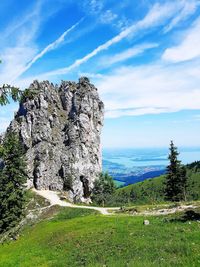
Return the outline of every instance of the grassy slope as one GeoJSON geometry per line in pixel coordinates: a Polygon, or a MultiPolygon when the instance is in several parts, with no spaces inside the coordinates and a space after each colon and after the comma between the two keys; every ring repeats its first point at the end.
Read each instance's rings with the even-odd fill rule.
{"type": "Polygon", "coordinates": [[[164,220],[162,216],[158,217],[148,217],[151,225],[143,226],[143,217],[119,216],[105,216],[99,215],[90,210],[86,210],[65,208],[61,208],[60,213],[53,219],[47,219],[25,229],[22,236],[16,241],[0,246],[0,266],[3,267],[37,267],[64,267],[68,266],[72,267],[89,266],[93,267],[98,266],[112,266],[116,267],[131,266],[137,267],[138,266],[189,266],[200,266],[200,244],[199,236],[200,224],[197,222],[187,223],[189,222],[171,222],[164,220]]]}
{"type": "MultiPolygon", "coordinates": [[[[146,180],[142,182],[127,186],[123,188],[118,189],[116,193],[117,196],[130,195],[131,191],[132,191],[135,197],[135,199],[130,202],[139,203],[150,203],[163,202],[164,200],[164,192],[163,194],[165,176],[161,176],[156,178],[146,180]]],[[[192,171],[188,171],[188,175],[189,179],[188,181],[187,198],[189,200],[196,200],[200,199],[200,172],[196,173],[192,171]]]]}

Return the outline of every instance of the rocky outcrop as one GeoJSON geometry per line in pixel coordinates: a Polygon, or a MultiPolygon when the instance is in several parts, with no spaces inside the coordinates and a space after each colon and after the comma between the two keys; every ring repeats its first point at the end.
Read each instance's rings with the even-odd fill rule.
{"type": "Polygon", "coordinates": [[[100,144],[100,136],[103,123],[103,118],[104,104],[100,101],[97,90],[90,82],[88,78],[80,78],[78,83],[63,81],[60,86],[55,86],[47,81],[42,82],[34,81],[27,92],[29,94],[24,94],[24,98],[14,119],[9,126],[8,131],[14,131],[18,133],[26,151],[27,169],[29,178],[28,185],[34,185],[36,189],[45,189],[65,191],[68,192],[68,199],[83,201],[89,199],[91,190],[93,186],[94,181],[98,176],[102,168],[102,164],[100,144]]]}

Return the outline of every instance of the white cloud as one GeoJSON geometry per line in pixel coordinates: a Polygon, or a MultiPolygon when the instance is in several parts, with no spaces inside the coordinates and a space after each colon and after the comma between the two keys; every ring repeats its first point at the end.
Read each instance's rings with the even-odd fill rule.
{"type": "Polygon", "coordinates": [[[191,1],[185,0],[183,0],[179,2],[180,6],[180,10],[178,15],[173,18],[169,24],[164,28],[164,32],[166,33],[173,29],[176,26],[181,22],[185,20],[193,14],[195,13],[200,4],[200,1],[196,0],[189,0],[191,1]]]}
{"type": "Polygon", "coordinates": [[[103,0],[99,1],[100,0],[83,0],[82,7],[83,7],[85,11],[85,15],[87,16],[88,14],[92,16],[97,23],[106,24],[108,24],[113,27],[118,29],[119,31],[123,30],[130,25],[130,20],[124,15],[120,14],[120,10],[122,10],[125,6],[127,7],[130,3],[123,1],[124,5],[120,2],[114,3],[113,8],[107,9],[106,10],[107,1],[103,0]]]}
{"type": "Polygon", "coordinates": [[[125,110],[127,109],[111,110],[106,110],[106,117],[109,118],[116,118],[124,116],[138,116],[148,114],[156,114],[164,112],[168,112],[167,108],[159,108],[147,107],[145,108],[131,109],[125,110]]]}
{"type": "Polygon", "coordinates": [[[121,18],[120,19],[118,18],[113,25],[118,29],[121,31],[124,30],[132,24],[131,20],[126,17],[123,15],[119,17],[121,18]]]}
{"type": "Polygon", "coordinates": [[[154,43],[146,43],[141,45],[135,46],[124,51],[120,53],[113,55],[109,56],[105,56],[100,60],[100,64],[104,66],[109,66],[116,63],[121,62],[130,58],[137,56],[141,54],[146,50],[158,47],[158,44],[154,43]]]}
{"type": "Polygon", "coordinates": [[[121,32],[119,34],[103,44],[99,46],[91,52],[82,58],[81,59],[77,59],[73,64],[68,67],[59,69],[43,74],[46,77],[65,74],[77,67],[78,67],[101,52],[106,50],[112,46],[113,45],[118,43],[129,36],[132,35],[132,37],[138,33],[140,31],[148,29],[154,27],[159,26],[165,22],[174,15],[177,11],[177,6],[172,3],[168,3],[163,5],[155,4],[152,8],[143,19],[132,25],[121,32]]]}
{"type": "Polygon", "coordinates": [[[49,51],[55,48],[63,41],[66,36],[76,25],[67,31],[62,34],[58,39],[47,47],[40,53],[38,53],[38,47],[36,43],[36,39],[37,35],[40,30],[42,23],[62,8],[64,4],[62,1],[44,11],[45,6],[48,2],[45,0],[39,0],[34,2],[34,4],[29,12],[25,11],[23,16],[14,19],[5,29],[0,36],[1,40],[0,44],[2,64],[0,66],[0,82],[10,84],[14,82],[17,77],[30,68],[32,64],[49,51]]]}
{"type": "Polygon", "coordinates": [[[14,47],[9,47],[5,49],[3,54],[1,55],[2,61],[3,62],[0,67],[0,79],[1,83],[6,83],[11,84],[13,80],[13,77],[17,77],[18,73],[22,72],[27,62],[35,55],[37,51],[36,47],[32,46],[33,47],[21,46],[18,46],[14,47]]]}
{"type": "Polygon", "coordinates": [[[100,17],[100,21],[103,23],[107,23],[106,24],[110,23],[118,17],[118,15],[114,13],[110,10],[106,10],[100,17]]]}
{"type": "Polygon", "coordinates": [[[34,38],[39,28],[41,22],[40,17],[41,7],[38,1],[34,5],[33,10],[26,14],[18,21],[16,21],[16,26],[13,22],[8,26],[2,36],[12,36],[12,42],[11,42],[9,38],[7,42],[1,50],[1,55],[2,63],[0,66],[0,79],[1,83],[6,83],[10,84],[15,76],[22,71],[25,66],[30,60],[30,58],[33,58],[37,52],[37,48],[33,41],[34,38]],[[9,44],[12,43],[12,45],[12,46],[9,44]]]}
{"type": "Polygon", "coordinates": [[[124,67],[117,70],[113,73],[96,80],[96,85],[100,92],[102,98],[105,104],[107,117],[117,117],[131,115],[153,114],[167,112],[173,112],[188,109],[200,109],[200,76],[195,71],[200,62],[192,62],[191,64],[187,64],[180,66],[173,66],[175,65],[168,66],[156,64],[152,64],[138,67],[124,67]]]}
{"type": "Polygon", "coordinates": [[[182,62],[184,61],[193,59],[200,56],[200,17],[199,17],[189,30],[187,30],[182,41],[179,45],[166,49],[162,57],[163,60],[176,63],[177,62],[182,62]]]}
{"type": "Polygon", "coordinates": [[[63,33],[60,37],[53,42],[46,46],[41,52],[34,56],[34,58],[23,68],[14,76],[13,80],[17,79],[17,78],[30,68],[37,60],[41,58],[46,54],[51,51],[55,49],[63,42],[64,42],[66,36],[73,30],[82,22],[83,18],[80,20],[75,24],[65,31],[63,33]]]}
{"type": "MultiPolygon", "coordinates": [[[[39,15],[41,10],[41,6],[43,1],[36,1],[32,9],[23,16],[19,18],[15,18],[1,33],[0,37],[1,43],[9,37],[14,35],[17,33],[18,33],[19,28],[21,28],[28,23],[30,23],[30,21],[35,21],[36,23],[38,19],[38,15],[39,15]]],[[[29,34],[31,33],[30,31],[29,34]]]]}
{"type": "Polygon", "coordinates": [[[102,11],[102,10],[104,6],[104,1],[100,0],[102,1],[96,0],[87,0],[83,2],[83,5],[86,11],[92,14],[97,14],[102,11]]]}

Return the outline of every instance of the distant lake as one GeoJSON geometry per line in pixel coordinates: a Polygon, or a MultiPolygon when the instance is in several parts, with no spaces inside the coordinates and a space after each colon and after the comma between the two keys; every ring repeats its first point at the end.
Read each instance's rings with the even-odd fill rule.
{"type": "MultiPolygon", "coordinates": [[[[168,150],[166,149],[152,149],[148,148],[146,149],[107,149],[103,150],[103,159],[110,161],[114,163],[120,164],[127,168],[131,168],[135,166],[137,167],[144,166],[167,166],[168,164],[168,150]]],[[[179,158],[182,162],[184,164],[190,163],[200,159],[200,148],[190,148],[192,149],[186,148],[188,149],[180,149],[180,153],[179,158]]]]}
{"type": "MultiPolygon", "coordinates": [[[[159,148],[153,149],[149,148],[145,149],[143,148],[141,149],[103,149],[103,170],[109,172],[113,176],[114,180],[118,181],[124,181],[124,185],[128,181],[138,181],[138,177],[142,180],[143,175],[145,180],[149,177],[156,177],[160,171],[165,171],[166,167],[169,163],[168,158],[169,149],[157,149],[159,148]]],[[[200,160],[200,148],[185,148],[179,149],[180,154],[179,157],[183,164],[191,163],[195,161],[200,160]]]]}

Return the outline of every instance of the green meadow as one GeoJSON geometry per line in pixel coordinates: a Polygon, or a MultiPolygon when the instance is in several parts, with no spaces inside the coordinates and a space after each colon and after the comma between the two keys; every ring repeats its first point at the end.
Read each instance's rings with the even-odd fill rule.
{"type": "Polygon", "coordinates": [[[112,266],[116,267],[131,266],[137,267],[149,266],[183,266],[185,267],[200,266],[200,223],[197,221],[181,221],[180,219],[183,214],[179,214],[164,216],[151,217],[123,215],[123,214],[107,216],[101,215],[94,211],[89,210],[53,207],[51,211],[46,214],[41,221],[25,227],[17,240],[6,243],[0,246],[0,267],[7,267],[77,267],[82,266],[99,267],[112,266]],[[144,219],[149,219],[150,225],[143,225],[144,219]]]}

